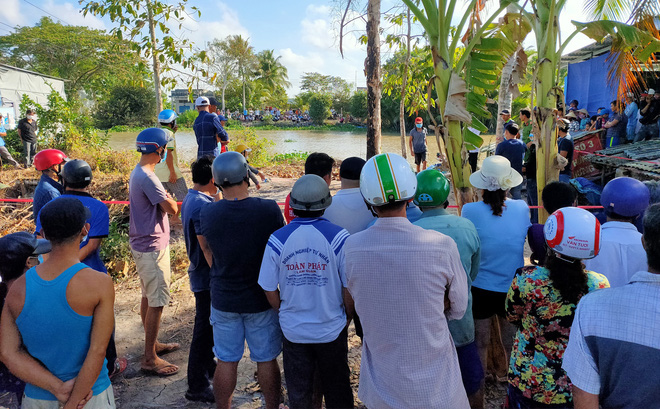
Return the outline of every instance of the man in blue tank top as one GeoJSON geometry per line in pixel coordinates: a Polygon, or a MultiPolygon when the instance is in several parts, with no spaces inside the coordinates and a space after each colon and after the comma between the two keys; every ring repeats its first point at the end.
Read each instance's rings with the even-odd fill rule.
{"type": "Polygon", "coordinates": [[[91,227],[86,221],[90,213],[78,199],[63,198],[46,204],[41,211],[41,222],[44,235],[52,243],[52,251],[45,262],[29,270],[14,283],[7,296],[0,326],[0,356],[11,372],[26,382],[23,409],[59,409],[74,409],[83,404],[86,408],[115,408],[114,397],[105,361],[105,353],[114,325],[114,290],[111,278],[88,267],[79,261],[79,246],[91,227]]]}

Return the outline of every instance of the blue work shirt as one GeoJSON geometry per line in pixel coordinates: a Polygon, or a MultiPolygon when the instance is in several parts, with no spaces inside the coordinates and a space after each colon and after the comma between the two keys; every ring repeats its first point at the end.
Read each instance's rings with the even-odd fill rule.
{"type": "Polygon", "coordinates": [[[41,208],[53,199],[60,196],[64,190],[62,185],[48,176],[42,174],[40,181],[35,189],[33,197],[33,218],[36,220],[41,208]]]}
{"type": "Polygon", "coordinates": [[[210,269],[199,243],[197,236],[201,230],[200,210],[203,205],[213,202],[213,198],[206,194],[193,189],[189,189],[187,194],[183,201],[181,208],[181,215],[183,227],[184,238],[190,263],[188,270],[191,292],[210,291],[210,269]]]}
{"type": "Polygon", "coordinates": [[[449,330],[457,347],[461,347],[472,343],[475,338],[475,331],[472,313],[472,303],[471,286],[479,271],[481,252],[480,240],[476,229],[473,223],[467,219],[451,214],[443,208],[437,208],[424,211],[422,216],[413,224],[429,230],[433,230],[451,237],[457,245],[463,267],[467,275],[468,293],[468,304],[465,315],[461,319],[448,321],[449,330]]]}
{"type": "Polygon", "coordinates": [[[481,255],[479,273],[473,283],[474,287],[494,292],[507,293],[517,269],[524,266],[524,248],[527,232],[530,225],[530,213],[527,204],[521,200],[511,200],[507,199],[501,216],[493,215],[491,207],[482,201],[464,204],[461,215],[472,222],[476,228],[481,242],[481,255]]]}
{"type": "MultiPolygon", "coordinates": [[[[85,221],[90,224],[88,235],[80,245],[80,249],[84,247],[88,244],[90,239],[102,239],[108,237],[109,233],[109,212],[107,206],[87,193],[67,190],[64,194],[52,200],[57,200],[60,198],[74,198],[80,200],[90,211],[90,218],[85,221]]],[[[107,269],[100,256],[100,246],[80,262],[85,264],[89,267],[97,271],[107,274],[107,269]]],[[[35,220],[37,233],[41,230],[40,213],[35,220]]]]}
{"type": "MultiPolygon", "coordinates": [[[[5,146],[5,142],[2,136],[0,136],[0,147],[4,147],[5,146]]],[[[4,126],[2,125],[0,125],[0,133],[6,133],[6,130],[4,126]]]]}
{"type": "Polygon", "coordinates": [[[200,111],[198,117],[194,120],[193,128],[198,145],[197,158],[208,155],[218,156],[219,152],[218,143],[216,138],[216,134],[220,136],[220,139],[224,141],[228,140],[228,136],[221,124],[217,115],[206,111],[200,111]]]}
{"type": "Polygon", "coordinates": [[[517,139],[509,139],[501,142],[497,145],[495,153],[496,155],[500,155],[506,158],[510,161],[512,168],[522,175],[522,170],[523,160],[525,153],[527,149],[525,144],[521,140],[517,139]]]}

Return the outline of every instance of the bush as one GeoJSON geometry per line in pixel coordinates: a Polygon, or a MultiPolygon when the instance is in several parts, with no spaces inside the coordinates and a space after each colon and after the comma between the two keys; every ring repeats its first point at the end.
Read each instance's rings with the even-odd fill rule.
{"type": "Polygon", "coordinates": [[[95,116],[98,128],[107,129],[116,125],[137,126],[150,126],[155,123],[156,115],[156,103],[151,89],[134,86],[119,86],[112,89],[107,100],[100,104],[95,116]]]}
{"type": "Polygon", "coordinates": [[[253,166],[262,166],[268,164],[268,153],[267,151],[268,147],[275,146],[274,142],[266,138],[259,137],[255,131],[249,127],[237,131],[233,131],[231,135],[231,140],[228,147],[229,150],[233,150],[238,144],[244,144],[252,150],[248,159],[253,166]]]}
{"type": "Polygon", "coordinates": [[[318,94],[311,96],[309,104],[310,104],[309,113],[311,118],[313,122],[319,124],[323,124],[324,120],[331,115],[330,108],[332,104],[332,100],[330,96],[326,94],[318,94]]]}
{"type": "Polygon", "coordinates": [[[190,128],[193,126],[194,122],[198,115],[198,114],[197,110],[187,110],[178,115],[177,119],[177,123],[179,127],[186,127],[190,128]]]}
{"type": "Polygon", "coordinates": [[[273,123],[273,119],[271,115],[263,115],[261,123],[264,125],[272,125],[273,123]]]}
{"type": "MultiPolygon", "coordinates": [[[[80,114],[80,107],[73,101],[65,101],[57,91],[52,91],[48,97],[48,108],[43,107],[24,95],[19,108],[23,112],[30,108],[35,109],[38,119],[38,149],[54,148],[67,152],[76,150],[80,151],[85,150],[90,151],[107,148],[107,135],[98,133],[84,114],[80,114]]],[[[16,149],[18,144],[22,152],[22,146],[16,134],[15,138],[9,138],[12,148],[16,149]]]]}
{"type": "Polygon", "coordinates": [[[367,93],[363,91],[359,91],[354,94],[351,98],[350,107],[350,112],[353,117],[357,118],[362,120],[366,118],[368,114],[367,101],[367,93]]]}

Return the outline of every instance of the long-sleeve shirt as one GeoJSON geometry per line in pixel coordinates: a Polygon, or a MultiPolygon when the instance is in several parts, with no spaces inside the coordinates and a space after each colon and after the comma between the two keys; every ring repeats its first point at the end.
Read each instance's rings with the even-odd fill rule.
{"type": "Polygon", "coordinates": [[[467,279],[456,244],[449,236],[413,225],[403,217],[378,218],[373,226],[348,238],[345,245],[346,274],[349,290],[355,301],[356,312],[360,316],[364,332],[359,391],[358,396],[368,408],[439,408],[468,409],[469,405],[462,380],[456,352],[446,320],[463,318],[467,305],[467,279]],[[450,307],[445,311],[446,297],[450,307]]]}

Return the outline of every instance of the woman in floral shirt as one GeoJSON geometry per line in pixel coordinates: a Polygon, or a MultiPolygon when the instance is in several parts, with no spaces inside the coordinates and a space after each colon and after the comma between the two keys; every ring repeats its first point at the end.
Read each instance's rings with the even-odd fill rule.
{"type": "Polygon", "coordinates": [[[600,239],[600,225],[592,214],[582,209],[570,207],[558,210],[549,218],[544,227],[544,235],[549,248],[545,267],[537,266],[519,268],[507,294],[506,309],[508,320],[518,328],[514,342],[509,366],[508,379],[507,407],[515,409],[548,408],[573,408],[570,381],[561,366],[563,354],[568,341],[576,307],[580,298],[589,292],[610,286],[605,276],[585,270],[581,260],[594,257],[598,254],[600,239]]]}

